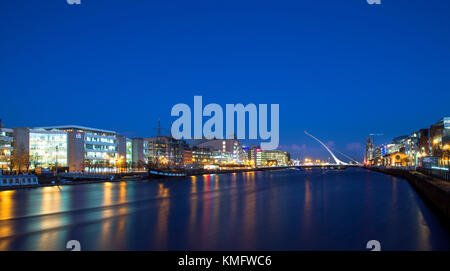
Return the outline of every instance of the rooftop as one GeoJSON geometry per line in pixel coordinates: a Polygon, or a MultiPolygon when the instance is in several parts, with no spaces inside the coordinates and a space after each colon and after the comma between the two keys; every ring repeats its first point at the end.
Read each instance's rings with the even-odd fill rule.
{"type": "Polygon", "coordinates": [[[61,126],[54,126],[40,127],[36,127],[36,129],[65,129],[63,130],[74,129],[90,131],[99,132],[116,134],[116,132],[114,131],[100,129],[87,127],[76,125],[63,125],[61,126]]]}

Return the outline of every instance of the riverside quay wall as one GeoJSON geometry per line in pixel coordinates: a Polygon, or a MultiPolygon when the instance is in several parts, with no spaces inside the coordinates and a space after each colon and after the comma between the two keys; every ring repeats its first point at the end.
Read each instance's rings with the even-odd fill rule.
{"type": "Polygon", "coordinates": [[[444,216],[450,224],[450,183],[421,173],[417,171],[408,170],[391,168],[365,167],[367,169],[379,172],[398,177],[406,179],[413,187],[416,191],[424,197],[426,201],[427,201],[444,216]]]}

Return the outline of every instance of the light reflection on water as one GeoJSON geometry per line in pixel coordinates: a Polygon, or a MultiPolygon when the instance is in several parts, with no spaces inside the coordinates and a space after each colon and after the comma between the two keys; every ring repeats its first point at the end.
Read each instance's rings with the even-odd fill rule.
{"type": "Polygon", "coordinates": [[[180,179],[127,182],[109,182],[86,185],[63,186],[61,191],[56,187],[0,192],[0,250],[64,250],[67,240],[80,240],[83,250],[207,250],[211,249],[226,250],[281,250],[350,249],[364,250],[366,241],[374,239],[380,240],[383,249],[422,250],[443,249],[448,250],[450,246],[449,230],[435,216],[405,180],[359,169],[348,169],[344,171],[323,171],[318,170],[298,171],[292,170],[265,172],[253,172],[196,176],[180,179]]]}

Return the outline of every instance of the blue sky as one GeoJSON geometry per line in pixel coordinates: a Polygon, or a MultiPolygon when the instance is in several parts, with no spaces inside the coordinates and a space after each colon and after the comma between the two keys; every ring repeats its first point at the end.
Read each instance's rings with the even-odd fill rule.
{"type": "Polygon", "coordinates": [[[280,144],[296,157],[310,156],[324,158],[329,157],[318,144],[303,134],[305,129],[349,155],[361,158],[365,139],[369,133],[382,132],[385,136],[376,138],[376,143],[385,143],[396,137],[430,125],[445,115],[450,115],[450,1],[422,0],[382,0],[382,5],[368,5],[365,0],[229,1],[193,1],[81,0],[81,5],[68,5],[65,1],[5,0],[0,2],[0,116],[7,127],[76,124],[119,131],[129,136],[151,137],[159,117],[165,127],[171,127],[170,109],[177,103],[193,104],[193,95],[202,95],[205,104],[250,103],[280,104],[280,144]]]}

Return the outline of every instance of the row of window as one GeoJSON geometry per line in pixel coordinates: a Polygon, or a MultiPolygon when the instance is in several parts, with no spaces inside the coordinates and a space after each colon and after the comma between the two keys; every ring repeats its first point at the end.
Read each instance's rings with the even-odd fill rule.
{"type": "Polygon", "coordinates": [[[96,137],[86,136],[86,141],[95,142],[110,143],[114,144],[115,142],[115,140],[111,138],[100,138],[96,137]]]}
{"type": "Polygon", "coordinates": [[[116,151],[116,147],[114,146],[98,145],[89,144],[85,144],[85,148],[86,150],[90,150],[107,151],[116,151]]]}

